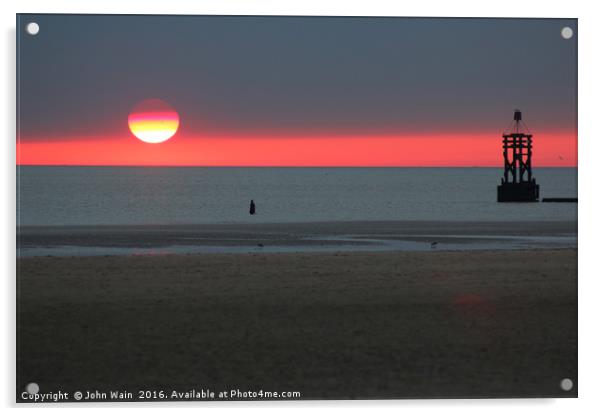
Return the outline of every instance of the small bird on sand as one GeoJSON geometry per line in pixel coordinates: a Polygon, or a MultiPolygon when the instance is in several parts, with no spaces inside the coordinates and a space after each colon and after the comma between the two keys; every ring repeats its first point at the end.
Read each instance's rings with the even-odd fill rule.
{"type": "Polygon", "coordinates": [[[431,242],[430,247],[432,248],[430,249],[435,249],[437,247],[438,243],[439,242],[431,242]]]}
{"type": "Polygon", "coordinates": [[[260,243],[258,243],[257,246],[260,247],[264,247],[264,244],[260,243]]]}

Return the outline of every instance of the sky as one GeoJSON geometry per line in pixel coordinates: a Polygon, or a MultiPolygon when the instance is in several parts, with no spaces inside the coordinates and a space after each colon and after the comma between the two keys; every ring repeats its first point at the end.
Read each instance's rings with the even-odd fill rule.
{"type": "Polygon", "coordinates": [[[522,110],[524,120],[534,138],[533,166],[577,166],[577,19],[474,19],[209,16],[27,15],[17,16],[17,76],[18,80],[17,163],[29,165],[188,165],[217,166],[502,166],[501,135],[511,121],[515,107],[522,110]],[[146,143],[131,133],[127,120],[132,110],[149,98],[166,102],[177,114],[179,125],[175,135],[162,143],[146,143]],[[36,36],[26,34],[24,27],[34,20],[41,28],[36,36]],[[576,35],[564,40],[560,30],[568,25],[576,35]]]}

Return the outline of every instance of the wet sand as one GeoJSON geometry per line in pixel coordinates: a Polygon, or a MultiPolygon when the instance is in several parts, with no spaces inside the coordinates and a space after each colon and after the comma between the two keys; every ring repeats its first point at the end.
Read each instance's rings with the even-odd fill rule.
{"type": "Polygon", "coordinates": [[[414,251],[429,250],[431,242],[436,241],[439,248],[444,250],[477,249],[557,248],[576,247],[577,226],[576,221],[548,222],[434,222],[386,221],[378,222],[361,222],[230,224],[195,225],[92,226],[36,227],[19,227],[18,232],[18,254],[25,257],[45,255],[63,256],[86,255],[220,253],[236,253],[256,251],[259,246],[263,252],[303,252],[350,250],[361,251],[414,251]]]}
{"type": "Polygon", "coordinates": [[[318,243],[325,241],[320,237],[344,235],[379,236],[391,238],[407,236],[418,238],[431,235],[453,236],[462,235],[534,236],[561,235],[577,235],[577,221],[571,221],[487,222],[433,221],[361,221],[343,222],[274,223],[206,224],[158,225],[82,226],[22,226],[17,229],[20,246],[43,245],[116,246],[156,246],[182,244],[189,244],[191,240],[196,244],[217,245],[239,244],[249,242],[299,244],[299,240],[309,237],[318,243]]]}
{"type": "MultiPolygon", "coordinates": [[[[186,391],[190,389],[300,391],[303,398],[536,397],[576,397],[577,388],[565,393],[558,385],[563,378],[577,379],[577,257],[576,249],[504,251],[250,254],[206,254],[155,256],[39,257],[18,259],[18,389],[35,380],[44,392],[62,390],[155,389],[186,391]]],[[[377,232],[391,230],[390,224],[377,232]]]]}

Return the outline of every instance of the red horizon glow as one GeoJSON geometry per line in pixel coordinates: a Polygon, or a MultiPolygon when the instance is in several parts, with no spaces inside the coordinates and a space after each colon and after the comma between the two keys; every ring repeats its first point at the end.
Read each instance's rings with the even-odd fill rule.
{"type": "MultiPolygon", "coordinates": [[[[503,166],[501,138],[488,133],[466,135],[372,136],[334,137],[328,136],[292,137],[196,137],[179,135],[161,144],[149,144],[127,137],[50,140],[19,140],[17,144],[17,165],[163,166],[239,166],[258,167],[262,166],[339,167],[495,167],[503,166]]],[[[577,139],[575,133],[555,133],[534,135],[533,167],[577,167],[577,139]]]]}

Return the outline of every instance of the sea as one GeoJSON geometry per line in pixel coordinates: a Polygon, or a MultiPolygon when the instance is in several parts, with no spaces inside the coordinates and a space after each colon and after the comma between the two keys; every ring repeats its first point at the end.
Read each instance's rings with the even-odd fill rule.
{"type": "MultiPolygon", "coordinates": [[[[499,168],[308,168],[272,167],[250,168],[214,167],[99,167],[19,166],[17,172],[17,223],[22,226],[107,225],[198,224],[283,222],[420,220],[431,221],[492,221],[575,220],[577,216],[577,203],[496,203],[496,190],[503,171],[499,168]],[[253,199],[257,208],[256,216],[249,215],[249,204],[253,199]]],[[[540,184],[540,197],[577,197],[577,168],[536,168],[533,175],[540,184]]]]}

